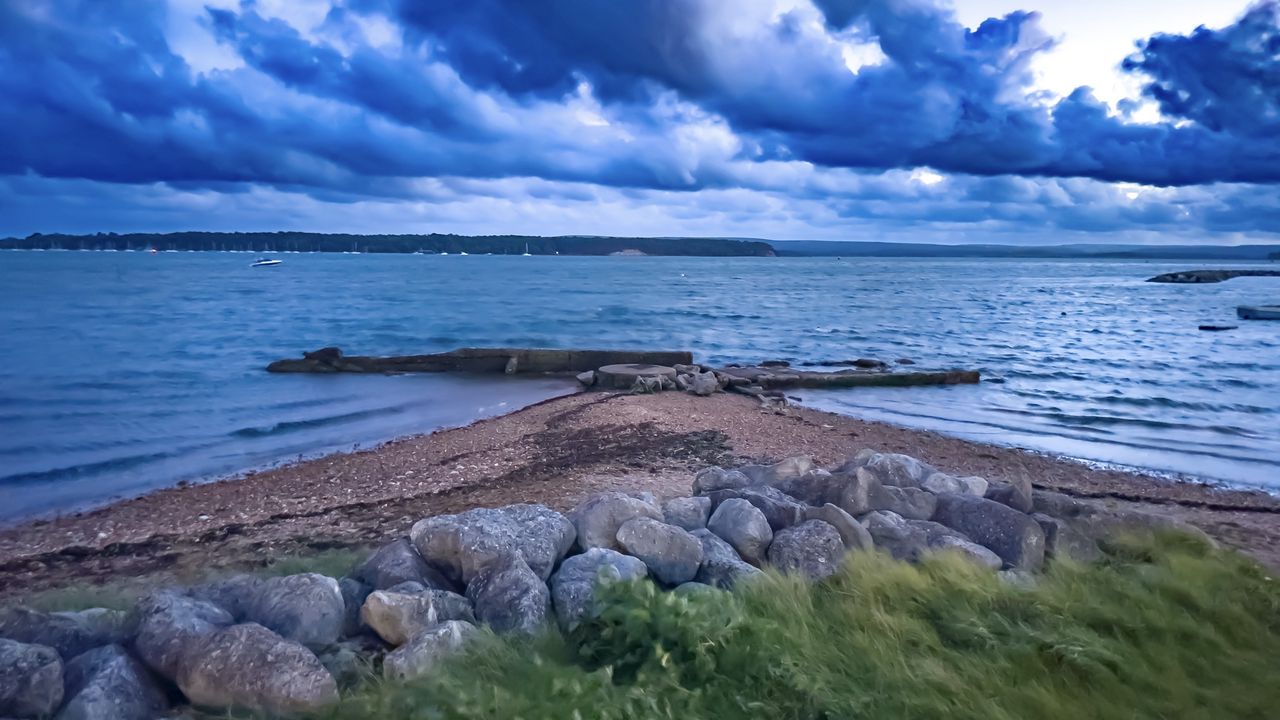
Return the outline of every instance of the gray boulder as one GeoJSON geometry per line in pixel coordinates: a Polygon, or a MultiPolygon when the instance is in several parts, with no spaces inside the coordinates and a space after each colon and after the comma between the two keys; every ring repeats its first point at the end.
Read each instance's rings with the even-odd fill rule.
{"type": "Polygon", "coordinates": [[[937,503],[937,496],[930,492],[913,487],[900,487],[888,485],[884,485],[870,498],[873,510],[890,511],[910,520],[929,520],[935,512],[937,503]]]}
{"type": "Polygon", "coordinates": [[[1067,559],[1083,563],[1091,563],[1102,559],[1102,553],[1096,541],[1068,522],[1042,513],[1034,513],[1030,516],[1039,524],[1045,536],[1045,554],[1048,559],[1067,559]]]}
{"type": "Polygon", "coordinates": [[[703,560],[696,577],[696,582],[724,589],[731,589],[740,582],[763,575],[761,570],[743,560],[729,544],[709,530],[696,530],[691,533],[703,546],[703,560]]]}
{"type": "Polygon", "coordinates": [[[992,550],[1011,568],[1033,571],[1039,570],[1043,564],[1045,548],[1045,536],[1039,525],[1027,515],[1008,506],[991,500],[964,495],[946,494],[939,496],[935,518],[938,522],[962,533],[972,540],[992,550]]]}
{"type": "Polygon", "coordinates": [[[937,472],[935,468],[908,455],[893,453],[874,453],[866,457],[864,467],[884,485],[918,488],[931,475],[937,472]]]}
{"type": "Polygon", "coordinates": [[[409,538],[405,537],[383,546],[370,555],[353,573],[353,577],[376,590],[382,590],[406,582],[417,582],[427,587],[457,592],[460,587],[452,583],[440,572],[430,566],[415,549],[409,538]]]}
{"type": "Polygon", "coordinates": [[[986,479],[976,476],[955,476],[940,472],[936,472],[931,475],[921,484],[921,488],[935,494],[950,493],[972,495],[978,497],[983,497],[987,491],[989,484],[986,479]]]}
{"type": "Polygon", "coordinates": [[[779,481],[772,486],[790,496],[814,506],[834,504],[852,515],[861,515],[872,510],[870,499],[881,487],[876,477],[864,469],[856,468],[848,472],[831,473],[821,470],[815,470],[800,476],[779,481]]]}
{"type": "Polygon", "coordinates": [[[403,681],[428,674],[451,656],[457,654],[479,630],[473,625],[465,621],[451,620],[437,625],[418,634],[408,642],[387,655],[384,659],[383,666],[384,675],[387,679],[403,681]]]}
{"type": "Polygon", "coordinates": [[[371,587],[354,578],[347,577],[339,580],[339,588],[343,598],[344,606],[344,616],[342,634],[345,638],[356,635],[365,630],[361,615],[361,610],[368,596],[372,591],[371,587]]]}
{"type": "Polygon", "coordinates": [[[945,533],[930,538],[929,547],[931,551],[936,552],[952,551],[958,553],[963,557],[983,567],[993,570],[999,570],[1003,565],[1003,560],[994,552],[955,533],[945,533]]]}
{"type": "Polygon", "coordinates": [[[142,599],[136,608],[140,624],[134,644],[135,653],[153,670],[172,681],[178,678],[190,656],[210,637],[234,622],[232,616],[224,609],[205,601],[199,600],[171,590],[154,593],[142,599]]]}
{"type": "Polygon", "coordinates": [[[600,583],[605,583],[638,579],[648,576],[648,567],[639,559],[604,548],[592,548],[584,553],[566,558],[550,582],[551,596],[557,620],[561,629],[566,632],[573,630],[586,618],[590,617],[595,611],[596,591],[600,583]]]}
{"type": "Polygon", "coordinates": [[[693,495],[704,495],[713,491],[748,487],[754,484],[750,478],[738,470],[728,470],[714,466],[703,469],[696,474],[692,488],[693,495]]]}
{"type": "Polygon", "coordinates": [[[315,573],[265,578],[246,608],[245,619],[263,626],[285,638],[313,648],[318,648],[333,644],[341,638],[346,617],[346,604],[337,580],[315,573]]]}
{"type": "Polygon", "coordinates": [[[1145,534],[1169,531],[1190,535],[1211,546],[1216,546],[1216,542],[1202,530],[1172,517],[1119,507],[1105,507],[1093,502],[1050,491],[1033,490],[1033,503],[1035,511],[1061,520],[1084,537],[1097,543],[1124,534],[1145,534]]]}
{"type": "Polygon", "coordinates": [[[622,525],[618,530],[617,539],[625,552],[641,560],[658,581],[669,586],[677,585],[695,578],[702,561],[702,547],[700,542],[686,531],[678,527],[648,518],[636,518],[622,525]]]}
{"type": "Polygon", "coordinates": [[[576,377],[577,381],[585,387],[590,387],[596,384],[596,372],[588,370],[577,374],[576,377]]]}
{"type": "Polygon", "coordinates": [[[983,497],[1008,506],[1024,513],[1032,513],[1034,505],[1030,481],[1025,477],[1021,477],[1009,482],[994,482],[990,483],[983,497]]]}
{"type": "Polygon", "coordinates": [[[64,660],[68,660],[88,650],[113,643],[127,642],[136,629],[128,614],[119,611],[96,609],[74,612],[49,613],[21,607],[0,610],[0,636],[23,643],[41,645],[54,648],[64,660]]]}
{"type": "Polygon", "coordinates": [[[662,520],[664,512],[653,502],[620,492],[605,492],[590,497],[569,514],[577,533],[577,544],[584,550],[600,547],[613,550],[621,550],[616,537],[619,528],[628,521],[640,517],[662,520]]]}
{"type": "Polygon", "coordinates": [[[60,705],[64,695],[63,666],[57,650],[49,647],[0,638],[0,715],[18,718],[41,718],[51,715],[60,705]]]}
{"type": "Polygon", "coordinates": [[[876,548],[884,551],[895,559],[908,562],[918,562],[929,547],[929,537],[923,529],[913,525],[897,514],[889,511],[874,511],[863,517],[862,521],[873,540],[876,548]]]}
{"type": "Polygon", "coordinates": [[[807,508],[805,519],[822,521],[834,527],[840,535],[846,550],[871,550],[875,546],[869,531],[848,513],[834,504],[828,503],[820,507],[813,507],[807,508]]]}
{"type": "Polygon", "coordinates": [[[732,498],[724,501],[718,505],[708,521],[708,529],[727,542],[741,558],[758,567],[763,565],[766,559],[768,547],[773,538],[773,532],[765,515],[748,501],[740,498],[732,498]]]}
{"type": "Polygon", "coordinates": [[[747,476],[754,485],[775,485],[786,480],[803,476],[815,469],[812,459],[806,456],[789,457],[773,465],[747,465],[739,467],[738,471],[747,476]]]}
{"type": "Polygon", "coordinates": [[[186,592],[190,597],[213,604],[229,613],[236,622],[244,620],[249,605],[256,596],[263,578],[245,574],[235,574],[189,588],[186,592]]]}
{"type": "Polygon", "coordinates": [[[84,653],[66,664],[64,672],[65,695],[68,699],[57,716],[57,720],[152,720],[169,706],[165,693],[145,667],[131,656],[120,645],[107,645],[84,653]]]}
{"type": "Polygon", "coordinates": [[[808,506],[801,502],[770,486],[759,486],[750,488],[719,490],[708,494],[714,509],[726,500],[736,498],[746,500],[762,512],[774,532],[796,525],[804,521],[808,506]]]}
{"type": "Polygon", "coordinates": [[[453,515],[431,517],[418,522],[410,530],[410,539],[419,553],[429,564],[442,571],[450,581],[468,584],[492,564],[513,553],[519,553],[539,578],[545,580],[572,546],[576,536],[574,525],[562,515],[542,505],[513,505],[495,509],[480,508],[453,515]]]}
{"type": "Polygon", "coordinates": [[[519,555],[510,555],[489,566],[471,582],[467,589],[467,597],[474,604],[476,616],[498,633],[534,633],[546,624],[550,610],[550,594],[547,586],[519,555]]]}
{"type": "Polygon", "coordinates": [[[334,679],[340,691],[357,686],[369,677],[372,665],[371,660],[358,644],[351,642],[343,642],[332,646],[317,654],[317,658],[334,679]]]}
{"type": "Polygon", "coordinates": [[[798,573],[812,580],[821,580],[836,573],[845,551],[843,539],[834,526],[819,520],[810,520],[796,526],[782,530],[775,535],[768,552],[769,562],[784,573],[798,573]]]}
{"type": "Polygon", "coordinates": [[[682,584],[672,589],[672,592],[678,595],[689,596],[701,595],[707,593],[722,592],[715,587],[705,583],[694,581],[690,581],[682,584]]]}
{"type": "Polygon", "coordinates": [[[282,638],[261,625],[245,623],[220,630],[190,650],[190,656],[176,679],[178,686],[193,705],[217,709],[238,708],[275,715],[291,715],[315,712],[338,700],[338,689],[334,679],[315,655],[302,645],[282,638]]]}
{"type": "Polygon", "coordinates": [[[717,378],[714,373],[703,372],[691,375],[689,383],[689,392],[699,396],[708,396],[714,394],[719,388],[719,384],[717,378]]]}
{"type": "Polygon", "coordinates": [[[361,620],[386,642],[394,647],[402,645],[421,632],[441,622],[452,620],[476,621],[471,602],[465,597],[448,591],[432,589],[412,594],[388,591],[375,591],[369,594],[361,609],[361,620]]]}
{"type": "Polygon", "coordinates": [[[708,498],[703,496],[675,498],[667,501],[663,506],[663,514],[665,522],[688,531],[705,528],[712,508],[712,501],[708,498]]]}

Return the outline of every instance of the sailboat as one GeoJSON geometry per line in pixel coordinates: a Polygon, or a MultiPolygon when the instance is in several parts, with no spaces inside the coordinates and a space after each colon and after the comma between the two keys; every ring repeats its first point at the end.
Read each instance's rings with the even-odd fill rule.
{"type": "Polygon", "coordinates": [[[524,252],[522,256],[531,256],[531,254],[529,251],[528,243],[525,243],[525,248],[524,252]]]}

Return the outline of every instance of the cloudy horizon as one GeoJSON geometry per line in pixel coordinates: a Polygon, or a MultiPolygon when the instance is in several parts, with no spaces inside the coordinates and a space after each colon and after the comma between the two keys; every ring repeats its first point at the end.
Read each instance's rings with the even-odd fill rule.
{"type": "Polygon", "coordinates": [[[1215,4],[1090,0],[1062,8],[1030,0],[793,0],[633,2],[482,0],[190,0],[121,4],[76,0],[0,0],[0,235],[207,230],[566,235],[701,236],[910,242],[1246,244],[1280,242],[1280,9],[1275,0],[1215,4]]]}

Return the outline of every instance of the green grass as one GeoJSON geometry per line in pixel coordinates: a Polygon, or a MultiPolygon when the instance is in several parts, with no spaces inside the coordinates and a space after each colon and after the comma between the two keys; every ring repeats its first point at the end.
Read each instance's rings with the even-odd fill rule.
{"type": "Polygon", "coordinates": [[[323,716],[329,720],[511,718],[895,718],[965,720],[1196,718],[1275,718],[1280,710],[1280,593],[1266,572],[1234,553],[1211,550],[1188,539],[1168,536],[1117,544],[1104,564],[1090,567],[1060,564],[1029,589],[1015,588],[955,557],[941,557],[913,567],[868,552],[852,555],[840,575],[817,586],[772,574],[742,593],[687,597],[658,592],[646,583],[610,587],[601,617],[566,639],[552,633],[524,641],[485,636],[440,673],[411,684],[378,683],[350,697],[323,716]]]}

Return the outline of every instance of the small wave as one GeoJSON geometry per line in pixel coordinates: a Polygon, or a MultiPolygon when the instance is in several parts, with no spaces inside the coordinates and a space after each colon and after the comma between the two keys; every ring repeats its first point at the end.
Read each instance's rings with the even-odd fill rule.
{"type": "Polygon", "coordinates": [[[240,428],[229,433],[230,436],[243,438],[264,437],[353,422],[376,417],[401,413],[412,407],[411,403],[404,404],[307,419],[276,422],[267,426],[240,428]]]}

